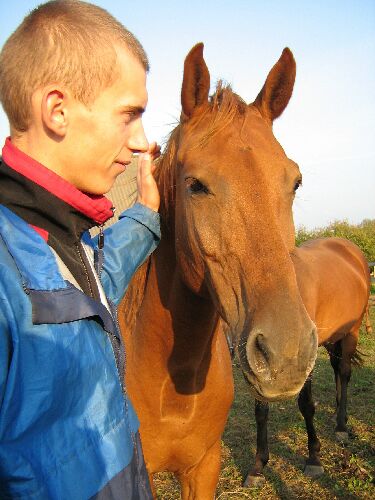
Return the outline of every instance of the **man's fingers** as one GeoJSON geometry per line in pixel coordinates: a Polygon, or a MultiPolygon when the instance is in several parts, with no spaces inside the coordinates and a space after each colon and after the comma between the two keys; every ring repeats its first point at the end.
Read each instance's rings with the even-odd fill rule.
{"type": "Polygon", "coordinates": [[[157,141],[154,141],[149,144],[148,152],[151,153],[153,153],[158,147],[157,143],[155,142],[157,141]]]}
{"type": "Polygon", "coordinates": [[[139,155],[138,171],[137,174],[138,201],[143,204],[156,211],[158,211],[160,202],[160,198],[158,190],[153,174],[155,167],[153,163],[153,154],[149,151],[139,155]]]}
{"type": "Polygon", "coordinates": [[[151,155],[153,160],[157,159],[160,156],[161,152],[161,147],[156,142],[152,142],[149,146],[148,151],[151,155]]]}
{"type": "Polygon", "coordinates": [[[142,189],[142,184],[149,181],[154,182],[153,178],[153,174],[155,170],[155,166],[152,162],[152,156],[148,153],[143,153],[139,159],[138,178],[140,185],[140,189],[142,189]]]}

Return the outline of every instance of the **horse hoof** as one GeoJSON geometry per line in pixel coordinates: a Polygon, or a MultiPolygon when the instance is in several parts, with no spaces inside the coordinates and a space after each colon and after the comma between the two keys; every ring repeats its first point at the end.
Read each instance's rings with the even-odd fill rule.
{"type": "Polygon", "coordinates": [[[243,485],[244,487],[255,488],[259,488],[263,487],[266,481],[265,477],[262,475],[251,475],[249,473],[243,485]]]}
{"type": "Polygon", "coordinates": [[[335,431],[336,438],[339,442],[343,443],[347,443],[349,440],[349,436],[348,432],[341,432],[337,431],[336,433],[335,431]]]}
{"type": "Polygon", "coordinates": [[[305,467],[304,471],[304,475],[308,477],[315,478],[316,478],[324,474],[324,469],[322,466],[318,465],[311,465],[307,464],[305,467]]]}

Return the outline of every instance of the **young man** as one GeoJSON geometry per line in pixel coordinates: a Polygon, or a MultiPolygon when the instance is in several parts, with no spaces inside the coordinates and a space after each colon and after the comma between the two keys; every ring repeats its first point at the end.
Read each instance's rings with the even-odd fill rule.
{"type": "Polygon", "coordinates": [[[152,173],[152,161],[160,153],[156,144],[148,145],[141,119],[147,103],[146,78],[148,63],[143,48],[132,34],[101,8],[76,0],[56,0],[40,6],[28,15],[4,46],[0,56],[0,99],[9,119],[11,134],[4,145],[0,167],[0,498],[55,499],[144,499],[152,497],[143,460],[138,431],[139,424],[124,387],[124,353],[119,335],[116,309],[135,270],[155,248],[159,239],[159,195],[152,173]],[[138,203],[122,214],[119,221],[92,242],[87,230],[96,225],[102,226],[113,214],[112,203],[103,196],[130,162],[133,152],[140,152],[138,179],[138,203]]]}

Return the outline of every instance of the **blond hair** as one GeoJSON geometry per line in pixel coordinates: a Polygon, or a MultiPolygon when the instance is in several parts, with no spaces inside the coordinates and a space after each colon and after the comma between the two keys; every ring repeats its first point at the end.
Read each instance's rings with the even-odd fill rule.
{"type": "Polygon", "coordinates": [[[125,45],[130,52],[148,72],[149,65],[146,53],[137,39],[119,22],[105,10],[97,6],[78,0],[54,0],[39,6],[30,13],[6,42],[0,54],[0,100],[8,117],[11,127],[20,132],[26,131],[30,123],[31,113],[31,99],[34,92],[39,88],[52,83],[62,84],[69,88],[75,98],[86,105],[92,103],[101,91],[116,80],[116,54],[115,45],[125,45]]]}

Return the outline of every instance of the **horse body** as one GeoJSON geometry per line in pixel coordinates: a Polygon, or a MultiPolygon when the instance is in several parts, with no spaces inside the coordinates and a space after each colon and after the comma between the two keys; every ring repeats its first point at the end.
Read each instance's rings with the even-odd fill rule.
{"type": "Polygon", "coordinates": [[[190,52],[185,61],[181,98],[182,114],[180,123],[173,132],[157,167],[156,176],[161,195],[162,241],[148,263],[135,276],[121,307],[119,320],[127,349],[126,385],[140,419],[140,429],[146,463],[150,473],[165,470],[173,471],[181,481],[183,499],[213,499],[220,468],[220,441],[233,396],[233,383],[229,350],[219,323],[220,316],[228,326],[231,341],[238,356],[245,376],[259,398],[279,399],[298,394],[315,361],[317,345],[316,330],[301,300],[290,252],[294,246],[294,228],[292,216],[292,202],[301,177],[298,166],[288,158],[272,134],[272,121],[282,113],[291,96],[295,74],[295,64],[291,52],[286,49],[268,76],[264,86],[254,103],[248,105],[228,88],[218,87],[213,97],[209,99],[209,73],[203,58],[203,45],[199,44],[190,52]]]}
{"type": "MultiPolygon", "coordinates": [[[[293,252],[292,257],[296,272],[298,285],[306,308],[317,327],[319,343],[327,349],[335,375],[336,385],[337,422],[336,429],[337,436],[341,439],[347,439],[347,386],[350,380],[352,364],[360,364],[361,360],[357,350],[359,330],[366,313],[366,329],[371,330],[368,318],[368,304],[370,285],[368,264],[361,250],[351,241],[340,238],[327,238],[307,241],[293,252]]],[[[305,420],[308,437],[309,458],[306,463],[305,474],[315,476],[320,475],[323,471],[319,457],[320,445],[313,423],[315,408],[312,398],[311,378],[309,376],[299,396],[298,402],[300,410],[305,420]]],[[[258,438],[255,465],[244,484],[253,484],[264,481],[262,472],[269,459],[267,432],[268,404],[256,401],[255,411],[258,438]]]]}

